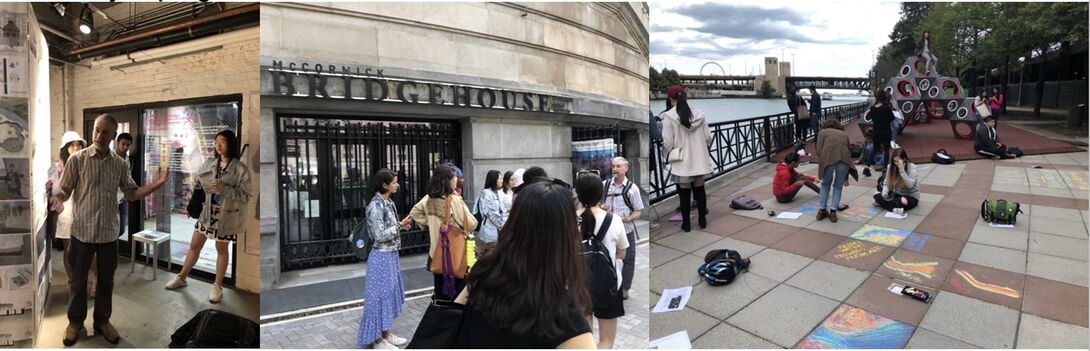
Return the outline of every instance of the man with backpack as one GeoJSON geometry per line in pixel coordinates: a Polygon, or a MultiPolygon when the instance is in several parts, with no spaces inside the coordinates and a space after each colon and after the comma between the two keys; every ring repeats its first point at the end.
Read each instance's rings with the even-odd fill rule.
{"type": "Polygon", "coordinates": [[[612,160],[612,169],[613,177],[603,182],[605,197],[603,204],[603,208],[619,218],[624,225],[628,243],[622,266],[622,280],[621,287],[623,299],[627,300],[629,296],[629,290],[632,283],[635,265],[636,246],[635,242],[637,238],[636,227],[634,221],[639,218],[644,207],[638,186],[626,178],[626,174],[629,168],[629,162],[623,157],[617,157],[612,160]]]}

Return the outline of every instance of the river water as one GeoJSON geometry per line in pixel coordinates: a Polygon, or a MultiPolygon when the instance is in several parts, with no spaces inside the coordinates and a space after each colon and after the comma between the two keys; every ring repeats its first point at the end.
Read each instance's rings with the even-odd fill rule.
{"type": "MultiPolygon", "coordinates": [[[[712,123],[743,119],[754,117],[789,112],[785,99],[730,98],[721,98],[719,99],[697,99],[689,100],[690,106],[704,112],[709,122],[712,123]]],[[[822,106],[827,107],[862,102],[866,101],[866,97],[833,96],[833,100],[822,100],[822,106]]],[[[665,100],[652,100],[650,106],[653,113],[657,114],[665,109],[665,100]]]]}

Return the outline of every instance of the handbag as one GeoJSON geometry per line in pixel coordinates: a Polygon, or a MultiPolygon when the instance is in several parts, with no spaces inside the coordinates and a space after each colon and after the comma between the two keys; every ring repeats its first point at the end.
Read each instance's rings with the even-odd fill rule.
{"type": "Polygon", "coordinates": [[[449,349],[458,348],[457,341],[460,334],[464,332],[462,327],[467,306],[460,304],[442,300],[433,300],[424,313],[410,342],[407,346],[408,349],[449,349]]]}
{"type": "Polygon", "coordinates": [[[982,101],[978,101],[978,102],[974,104],[974,107],[981,118],[986,118],[991,116],[991,113],[990,109],[987,104],[982,101]]]}
{"type": "MultiPolygon", "coordinates": [[[[466,253],[466,242],[467,234],[466,229],[458,227],[450,220],[452,210],[451,206],[452,196],[448,196],[446,200],[446,213],[443,220],[440,231],[439,246],[436,251],[429,267],[429,271],[436,274],[451,275],[458,279],[464,278],[468,268],[466,253]]],[[[464,218],[462,223],[468,223],[468,215],[463,214],[464,218]]]]}
{"type": "Polygon", "coordinates": [[[200,214],[203,212],[203,207],[206,197],[206,195],[202,187],[198,183],[197,187],[191,191],[190,198],[187,204],[186,210],[189,217],[195,219],[199,219],[200,214]],[[194,199],[198,199],[198,201],[194,201],[194,199]]]}
{"type": "Polygon", "coordinates": [[[797,111],[798,120],[802,121],[805,120],[809,120],[810,118],[809,111],[802,106],[801,106],[797,109],[798,113],[797,111]]]}
{"type": "Polygon", "coordinates": [[[667,163],[679,162],[684,160],[683,152],[683,148],[672,148],[669,152],[667,156],[667,163]]]}

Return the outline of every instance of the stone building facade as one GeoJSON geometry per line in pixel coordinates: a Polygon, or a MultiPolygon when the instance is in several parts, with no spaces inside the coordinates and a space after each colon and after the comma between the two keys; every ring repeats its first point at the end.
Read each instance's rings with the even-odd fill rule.
{"type": "Polygon", "coordinates": [[[330,186],[370,176],[377,160],[392,168],[413,162],[393,164],[394,153],[407,152],[421,160],[400,180],[421,183],[431,165],[423,164],[440,159],[459,164],[465,173],[465,198],[473,199],[489,169],[508,170],[540,165],[552,176],[570,181],[573,175],[572,141],[581,138],[579,130],[599,128],[614,139],[633,164],[628,176],[645,187],[648,182],[648,9],[645,3],[344,3],[310,4],[266,3],[261,6],[261,176],[262,289],[273,287],[288,264],[285,254],[322,254],[344,236],[343,225],[299,225],[295,221],[345,217],[337,209],[355,209],[352,192],[341,197],[350,186],[330,186]],[[349,134],[363,125],[390,131],[401,127],[445,130],[446,146],[423,157],[417,153],[428,145],[387,144],[382,151],[355,151],[366,137],[349,134]],[[286,245],[309,240],[331,242],[326,246],[289,249],[286,245]],[[308,129],[307,125],[335,125],[339,128],[308,129]],[[336,133],[330,140],[317,134],[336,133]]]}

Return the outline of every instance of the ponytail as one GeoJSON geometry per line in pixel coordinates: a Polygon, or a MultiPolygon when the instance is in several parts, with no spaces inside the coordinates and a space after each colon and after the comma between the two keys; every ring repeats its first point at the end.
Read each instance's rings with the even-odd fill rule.
{"type": "Polygon", "coordinates": [[[592,205],[583,204],[584,210],[580,217],[580,231],[583,237],[586,238],[594,236],[594,230],[596,223],[595,218],[592,212],[592,205]]]}
{"type": "Polygon", "coordinates": [[[668,97],[666,100],[665,108],[660,114],[664,112],[668,111],[674,107],[674,106],[670,99],[668,97]]]}
{"type": "Polygon", "coordinates": [[[690,128],[692,120],[692,112],[688,104],[684,93],[678,93],[676,97],[677,103],[676,107],[677,113],[680,119],[681,124],[686,128],[690,128]]]}

